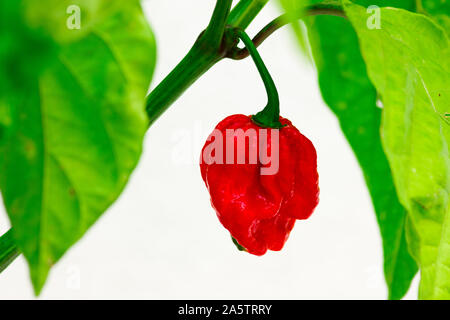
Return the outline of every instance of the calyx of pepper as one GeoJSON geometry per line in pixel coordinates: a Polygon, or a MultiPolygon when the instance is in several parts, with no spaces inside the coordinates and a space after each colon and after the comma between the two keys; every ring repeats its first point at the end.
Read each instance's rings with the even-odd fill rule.
{"type": "Polygon", "coordinates": [[[279,117],[278,115],[277,120],[273,120],[273,118],[269,116],[268,116],[263,112],[267,109],[265,109],[255,115],[251,116],[251,118],[252,122],[261,127],[266,128],[282,129],[285,125],[281,124],[279,120],[278,121],[279,117]]]}

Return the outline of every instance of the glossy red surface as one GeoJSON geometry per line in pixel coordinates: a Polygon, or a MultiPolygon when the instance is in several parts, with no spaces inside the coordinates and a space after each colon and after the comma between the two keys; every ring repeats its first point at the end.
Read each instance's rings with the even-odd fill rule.
{"type": "Polygon", "coordinates": [[[297,219],[306,219],[310,216],[317,205],[319,194],[316,151],[312,143],[295,128],[289,120],[280,117],[280,122],[285,126],[279,130],[278,149],[276,143],[271,145],[276,136],[270,129],[264,129],[253,123],[250,116],[237,114],[227,117],[216,126],[217,131],[210,136],[202,150],[202,157],[200,165],[202,177],[209,191],[211,198],[211,202],[221,223],[242,246],[251,254],[262,255],[268,250],[278,251],[282,249],[297,219]],[[256,139],[247,139],[245,145],[237,143],[238,137],[230,138],[227,149],[226,129],[243,129],[245,133],[249,129],[253,129],[260,134],[260,130],[269,130],[267,136],[267,150],[260,150],[260,142],[261,138],[258,134],[256,139]],[[259,157],[256,163],[249,163],[249,151],[254,151],[258,154],[269,151],[269,155],[275,156],[277,149],[279,153],[279,169],[275,174],[267,175],[261,175],[261,169],[270,167],[275,158],[270,162],[265,164],[259,157]],[[211,145],[216,140],[215,136],[220,131],[223,136],[223,145],[222,150],[214,150],[209,153],[204,151],[213,149],[211,145]],[[245,164],[237,164],[237,156],[238,152],[245,152],[245,164]],[[234,163],[225,163],[227,154],[234,149],[234,163]],[[217,158],[223,152],[223,163],[218,163],[217,158]],[[217,159],[215,163],[211,163],[213,158],[217,159]]]}

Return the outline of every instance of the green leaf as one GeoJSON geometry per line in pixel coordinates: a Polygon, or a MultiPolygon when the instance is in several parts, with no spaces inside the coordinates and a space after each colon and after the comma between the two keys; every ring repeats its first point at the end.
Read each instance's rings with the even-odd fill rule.
{"type": "Polygon", "coordinates": [[[419,9],[424,12],[428,14],[438,22],[444,29],[450,35],[450,0],[417,0],[420,7],[419,9]]]}
{"type": "Polygon", "coordinates": [[[408,252],[404,229],[406,214],[397,197],[389,165],[381,145],[379,130],[381,118],[381,110],[376,104],[378,94],[368,78],[365,65],[360,53],[357,36],[350,23],[343,18],[328,16],[319,16],[307,20],[310,41],[313,55],[319,76],[319,82],[323,98],[339,120],[343,132],[354,152],[362,169],[373,203],[383,242],[385,279],[388,285],[390,299],[400,299],[406,293],[417,270],[416,264],[408,252]]]}
{"type": "Polygon", "coordinates": [[[155,42],[138,1],[75,0],[67,1],[14,1],[8,0],[0,5],[0,11],[8,13],[0,39],[0,67],[7,72],[3,79],[5,87],[0,96],[0,184],[6,209],[14,229],[14,236],[18,246],[29,262],[32,281],[37,295],[43,286],[49,270],[119,196],[140,156],[147,121],[144,109],[145,97],[155,64],[155,42]],[[60,31],[66,28],[66,6],[76,4],[81,8],[81,29],[60,31]]]}
{"type": "Polygon", "coordinates": [[[449,119],[444,118],[450,104],[450,51],[448,38],[445,31],[425,16],[394,8],[382,8],[380,13],[381,21],[381,29],[370,29],[366,27],[367,14],[365,8],[346,2],[346,11],[358,34],[363,55],[366,62],[369,76],[380,94],[384,105],[382,119],[382,138],[383,146],[389,160],[398,194],[401,202],[408,212],[407,228],[408,242],[421,270],[421,278],[419,297],[423,299],[450,299],[450,159],[449,155],[450,135],[449,119]]]}

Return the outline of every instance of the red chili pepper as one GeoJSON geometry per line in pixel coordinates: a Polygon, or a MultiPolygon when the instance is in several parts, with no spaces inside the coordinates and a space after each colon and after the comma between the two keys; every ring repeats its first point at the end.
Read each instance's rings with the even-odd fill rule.
{"type": "Polygon", "coordinates": [[[280,117],[282,129],[265,129],[255,124],[249,115],[230,115],[218,124],[202,149],[201,170],[202,177],[211,195],[211,202],[217,213],[219,220],[235,240],[251,254],[264,255],[268,249],[278,251],[282,249],[297,219],[308,219],[317,205],[319,192],[316,153],[313,144],[295,128],[289,120],[280,117]],[[246,134],[245,144],[241,141],[242,133],[246,134]],[[272,174],[262,174],[261,170],[272,171],[272,174]],[[258,154],[256,163],[251,155],[258,154]],[[242,129],[240,138],[236,129],[242,129]],[[260,157],[268,152],[268,158],[260,157]],[[245,153],[245,163],[242,165],[243,155],[245,153]],[[263,140],[267,140],[267,145],[261,144],[263,140]],[[227,132],[231,138],[227,139],[227,132]]]}

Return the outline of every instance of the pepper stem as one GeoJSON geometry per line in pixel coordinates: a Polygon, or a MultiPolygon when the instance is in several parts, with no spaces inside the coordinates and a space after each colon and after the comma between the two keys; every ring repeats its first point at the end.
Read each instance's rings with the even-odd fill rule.
{"type": "Polygon", "coordinates": [[[241,39],[248,50],[253,60],[264,83],[268,98],[268,103],[264,109],[252,117],[252,121],[261,126],[271,128],[280,128],[283,126],[279,120],[279,115],[280,111],[279,104],[279,98],[277,89],[273,80],[260,55],[252,41],[245,31],[241,29],[235,29],[236,35],[241,39]]]}

